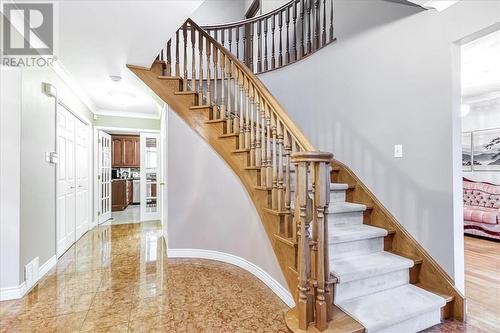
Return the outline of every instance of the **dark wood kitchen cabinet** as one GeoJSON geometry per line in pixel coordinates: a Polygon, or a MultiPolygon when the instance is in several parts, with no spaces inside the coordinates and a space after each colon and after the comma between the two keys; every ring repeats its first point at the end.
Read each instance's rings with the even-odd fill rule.
{"type": "Polygon", "coordinates": [[[112,181],[112,211],[121,211],[127,208],[129,204],[131,204],[133,200],[133,184],[132,180],[121,179],[117,179],[112,181]]]}
{"type": "Polygon", "coordinates": [[[112,167],[140,167],[140,136],[112,136],[112,167]]]}

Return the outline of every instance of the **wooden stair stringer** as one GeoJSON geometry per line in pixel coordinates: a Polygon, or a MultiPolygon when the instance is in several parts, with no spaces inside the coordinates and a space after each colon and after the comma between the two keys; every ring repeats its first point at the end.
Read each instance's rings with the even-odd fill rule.
{"type": "Polygon", "coordinates": [[[198,110],[189,109],[193,105],[189,105],[184,101],[159,79],[157,74],[149,70],[132,66],[127,67],[146,84],[160,98],[165,102],[199,135],[214,149],[240,179],[251,199],[262,222],[277,258],[291,294],[295,296],[295,291],[297,283],[297,277],[290,272],[289,267],[294,267],[295,263],[295,248],[290,246],[283,242],[276,240],[275,235],[279,235],[279,216],[272,215],[265,212],[264,208],[267,208],[268,198],[268,194],[264,191],[259,191],[255,189],[257,182],[257,170],[248,170],[246,163],[243,163],[241,158],[232,153],[236,148],[236,138],[220,138],[223,134],[220,124],[214,123],[207,123],[208,119],[208,115],[198,110]]]}
{"type": "Polygon", "coordinates": [[[332,181],[342,183],[355,184],[354,188],[347,201],[360,203],[372,206],[370,215],[368,219],[364,219],[363,223],[393,231],[395,232],[390,235],[392,239],[390,246],[391,251],[407,258],[416,258],[419,260],[418,281],[419,286],[429,291],[438,293],[442,295],[449,295],[453,300],[447,304],[450,316],[460,321],[465,321],[465,296],[455,287],[452,279],[430,255],[396,219],[354,173],[351,169],[341,162],[334,159],[331,165],[336,169],[332,174],[332,181]]]}

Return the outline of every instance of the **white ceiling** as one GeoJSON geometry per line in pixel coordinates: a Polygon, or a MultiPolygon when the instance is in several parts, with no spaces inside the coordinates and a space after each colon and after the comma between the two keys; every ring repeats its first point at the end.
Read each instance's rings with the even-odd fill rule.
{"type": "Polygon", "coordinates": [[[461,68],[462,82],[462,94],[465,99],[474,100],[483,98],[490,99],[488,96],[497,96],[500,91],[500,31],[496,31],[463,46],[461,56],[462,70],[461,68]]]}
{"type": "Polygon", "coordinates": [[[126,64],[131,64],[149,67],[164,44],[204,0],[131,1],[71,1],[59,1],[58,40],[56,51],[60,64],[90,99],[94,113],[121,116],[158,118],[161,107],[152,96],[147,87],[126,68],[126,64]],[[110,95],[110,90],[128,94],[131,98],[114,97],[110,95]],[[109,75],[119,75],[123,79],[119,82],[113,82],[109,75]]]}

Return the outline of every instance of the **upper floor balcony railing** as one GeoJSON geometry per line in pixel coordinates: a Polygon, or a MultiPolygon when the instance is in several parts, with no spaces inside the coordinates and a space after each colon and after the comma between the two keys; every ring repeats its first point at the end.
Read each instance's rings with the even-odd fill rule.
{"type": "Polygon", "coordinates": [[[304,58],[334,41],[333,16],[333,0],[292,0],[286,4],[264,15],[232,23],[205,26],[201,27],[208,32],[211,36],[235,55],[242,62],[255,73],[261,73],[273,70],[288,65],[304,58]]]}

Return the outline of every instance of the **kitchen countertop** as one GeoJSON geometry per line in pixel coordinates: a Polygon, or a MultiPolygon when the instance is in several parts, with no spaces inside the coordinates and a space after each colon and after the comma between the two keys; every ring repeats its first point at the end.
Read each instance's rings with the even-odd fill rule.
{"type": "Polygon", "coordinates": [[[124,181],[131,181],[140,180],[140,178],[120,178],[118,179],[112,179],[111,182],[124,181]]]}

